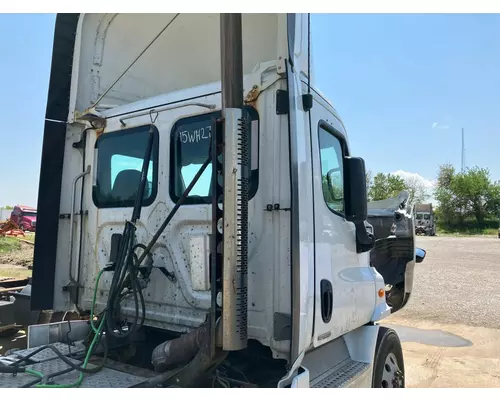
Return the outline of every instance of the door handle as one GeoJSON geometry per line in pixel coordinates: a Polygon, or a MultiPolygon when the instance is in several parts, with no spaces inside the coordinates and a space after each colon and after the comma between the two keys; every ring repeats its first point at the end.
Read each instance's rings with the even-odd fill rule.
{"type": "Polygon", "coordinates": [[[324,323],[328,323],[331,319],[333,308],[333,291],[331,281],[324,279],[320,281],[321,304],[321,312],[324,323]]]}

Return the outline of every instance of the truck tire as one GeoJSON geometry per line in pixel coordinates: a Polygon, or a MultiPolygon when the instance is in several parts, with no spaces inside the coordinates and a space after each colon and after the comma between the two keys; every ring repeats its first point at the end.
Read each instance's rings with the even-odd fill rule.
{"type": "Polygon", "coordinates": [[[372,388],[405,388],[404,367],[404,361],[402,348],[400,340],[397,334],[394,330],[381,326],[379,329],[375,354],[372,384],[372,388]]]}

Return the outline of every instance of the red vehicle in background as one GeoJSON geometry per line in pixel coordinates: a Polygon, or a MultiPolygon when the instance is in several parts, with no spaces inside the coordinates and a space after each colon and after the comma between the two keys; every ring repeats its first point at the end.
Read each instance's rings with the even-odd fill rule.
{"type": "Polygon", "coordinates": [[[20,205],[16,205],[13,210],[11,214],[10,219],[18,225],[21,230],[26,231],[35,232],[36,226],[37,209],[31,207],[20,205]]]}

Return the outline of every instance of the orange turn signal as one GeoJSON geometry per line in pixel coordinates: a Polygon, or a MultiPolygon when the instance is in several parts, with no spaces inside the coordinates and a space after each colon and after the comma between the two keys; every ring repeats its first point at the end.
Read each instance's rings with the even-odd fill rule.
{"type": "Polygon", "coordinates": [[[378,295],[380,298],[384,297],[385,293],[385,290],[383,289],[379,289],[378,291],[378,295]]]}

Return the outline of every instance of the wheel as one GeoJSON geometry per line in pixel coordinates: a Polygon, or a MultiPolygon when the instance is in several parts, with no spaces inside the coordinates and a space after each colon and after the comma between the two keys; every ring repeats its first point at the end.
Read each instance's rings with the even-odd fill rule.
{"type": "Polygon", "coordinates": [[[405,388],[404,367],[404,361],[401,343],[397,334],[394,330],[380,326],[379,330],[375,355],[373,376],[372,383],[372,387],[377,388],[405,388]]]}
{"type": "Polygon", "coordinates": [[[13,336],[18,333],[20,329],[18,328],[10,328],[12,329],[3,330],[5,331],[0,331],[0,338],[7,338],[13,336]]]}

